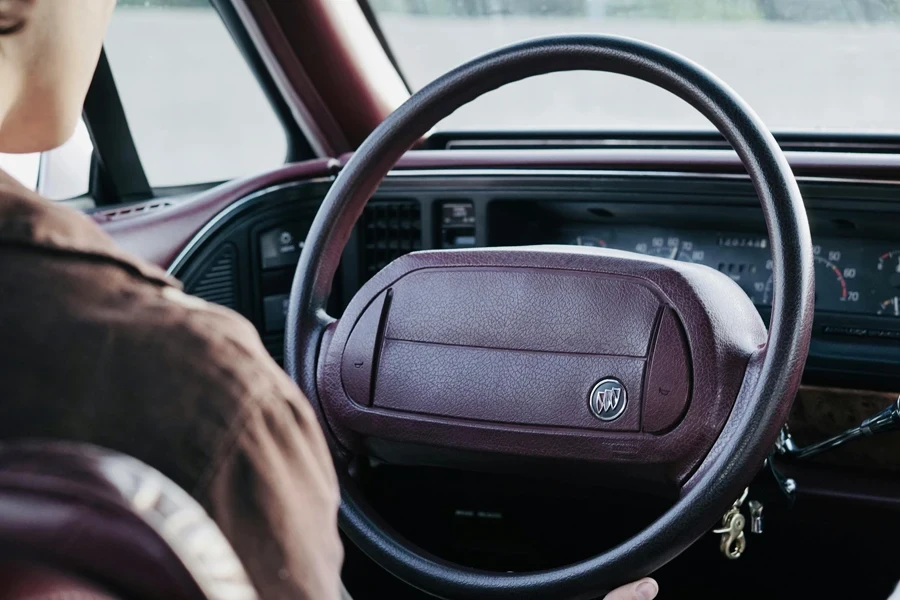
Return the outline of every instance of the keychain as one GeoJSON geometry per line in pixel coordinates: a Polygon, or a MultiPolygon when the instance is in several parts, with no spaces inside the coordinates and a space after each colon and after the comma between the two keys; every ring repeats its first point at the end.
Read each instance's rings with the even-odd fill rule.
{"type": "Polygon", "coordinates": [[[741,514],[740,509],[748,494],[750,488],[746,488],[740,498],[735,501],[731,508],[727,511],[723,517],[721,527],[713,530],[713,533],[721,534],[720,549],[727,559],[736,559],[740,557],[744,551],[746,546],[746,539],[743,531],[746,523],[745,517],[741,514]]]}

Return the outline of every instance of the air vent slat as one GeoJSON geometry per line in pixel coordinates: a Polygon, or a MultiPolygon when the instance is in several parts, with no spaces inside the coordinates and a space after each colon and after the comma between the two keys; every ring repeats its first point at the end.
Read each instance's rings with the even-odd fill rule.
{"type": "Polygon", "coordinates": [[[421,210],[418,202],[413,200],[398,200],[394,201],[376,201],[369,204],[365,209],[361,231],[364,254],[363,261],[364,276],[368,277],[379,271],[397,257],[422,248],[421,231],[421,210]]]}
{"type": "Polygon", "coordinates": [[[163,201],[152,201],[146,203],[110,209],[96,212],[91,215],[96,221],[109,221],[126,219],[145,215],[151,212],[168,208],[174,206],[173,202],[163,201]]]}
{"type": "Polygon", "coordinates": [[[220,271],[214,272],[212,271],[208,272],[204,280],[205,284],[218,284],[224,282],[230,281],[233,277],[233,273],[230,269],[227,271],[220,271]]]}
{"type": "Polygon", "coordinates": [[[238,309],[237,278],[237,253],[233,244],[226,244],[212,260],[209,267],[204,271],[202,275],[186,288],[187,292],[212,303],[218,304],[236,310],[238,309]]]}

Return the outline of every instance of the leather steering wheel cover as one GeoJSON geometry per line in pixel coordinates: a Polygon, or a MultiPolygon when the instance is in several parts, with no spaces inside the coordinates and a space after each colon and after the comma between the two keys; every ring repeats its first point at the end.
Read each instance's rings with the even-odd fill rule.
{"type": "MultiPolygon", "coordinates": [[[[799,383],[809,346],[813,313],[814,289],[812,245],[803,201],[785,157],[760,119],[735,92],[703,68],[667,50],[630,39],[610,36],[578,35],[536,39],[495,51],[456,68],[413,95],[367,138],[337,177],[312,224],[296,272],[289,303],[285,345],[285,367],[319,413],[324,428],[328,426],[318,400],[316,384],[320,344],[327,326],[333,321],[324,310],[342,251],[369,197],[404,152],[442,118],[486,92],[531,76],[559,71],[590,70],[625,74],[659,86],[691,104],[716,126],[737,152],[753,183],[764,212],[772,248],[774,297],[768,341],[751,360],[740,393],[722,434],[676,504],[651,525],[615,548],[578,563],[538,573],[491,573],[450,564],[413,546],[390,529],[366,502],[349,476],[340,471],[344,499],[340,511],[340,525],[349,538],[384,568],[413,585],[445,597],[520,598],[524,597],[589,598],[621,583],[646,575],[671,560],[707,531],[760,466],[787,414],[799,383]]],[[[332,449],[339,463],[345,452],[332,440],[332,449]]]]}

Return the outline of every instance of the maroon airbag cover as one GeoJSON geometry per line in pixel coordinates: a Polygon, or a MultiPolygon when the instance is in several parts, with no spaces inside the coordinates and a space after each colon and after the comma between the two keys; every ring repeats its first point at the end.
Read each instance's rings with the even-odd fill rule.
{"type": "Polygon", "coordinates": [[[419,252],[400,257],[366,283],[349,304],[340,321],[329,326],[324,339],[318,386],[324,414],[340,443],[358,451],[373,438],[459,449],[590,461],[596,464],[641,464],[648,479],[683,482],[719,434],[741,386],[747,359],[765,343],[765,327],[747,296],[730,278],[709,267],[598,248],[538,247],[419,252]]]}
{"type": "Polygon", "coordinates": [[[387,338],[476,347],[549,352],[617,355],[643,357],[647,352],[661,300],[641,279],[555,269],[530,268],[504,269],[485,267],[430,268],[412,272],[393,283],[392,307],[385,332],[387,338]]]}
{"type": "Polygon", "coordinates": [[[404,275],[370,304],[351,331],[342,359],[342,380],[347,396],[359,404],[412,413],[498,423],[630,432],[641,431],[644,385],[649,363],[654,405],[662,414],[643,416],[646,431],[658,432],[674,426],[686,407],[690,382],[686,345],[675,313],[665,309],[661,298],[643,279],[556,269],[426,268],[404,275]],[[588,407],[591,391],[598,382],[612,377],[622,384],[625,409],[613,420],[600,420],[588,407]],[[666,351],[649,361],[652,341],[666,351]]]}

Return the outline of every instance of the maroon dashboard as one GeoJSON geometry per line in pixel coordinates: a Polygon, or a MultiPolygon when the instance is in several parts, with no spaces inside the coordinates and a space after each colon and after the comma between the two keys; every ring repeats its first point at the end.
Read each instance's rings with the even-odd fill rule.
{"type": "MultiPolygon", "coordinates": [[[[597,150],[547,151],[448,150],[410,152],[372,198],[351,239],[333,287],[329,313],[339,315],[362,285],[394,259],[414,250],[555,244],[601,246],[704,264],[725,273],[741,287],[766,321],[771,300],[767,262],[770,250],[757,198],[735,155],[727,151],[597,150]]],[[[794,417],[798,434],[805,442],[834,433],[900,388],[900,232],[894,227],[900,216],[900,161],[894,155],[787,152],[806,203],[816,250],[817,310],[811,351],[794,417]]],[[[272,356],[281,361],[283,351],[284,309],[305,232],[342,161],[318,160],[288,166],[260,176],[219,186],[192,198],[161,200],[93,215],[127,249],[165,267],[183,281],[187,291],[241,312],[255,324],[272,356]]],[[[889,493],[891,474],[900,468],[895,440],[888,438],[835,453],[827,459],[820,489],[836,493],[830,469],[850,467],[857,473],[873,470],[886,482],[866,495],[891,504],[900,494],[889,493]]],[[[357,392],[378,402],[378,389],[357,392]]]]}

